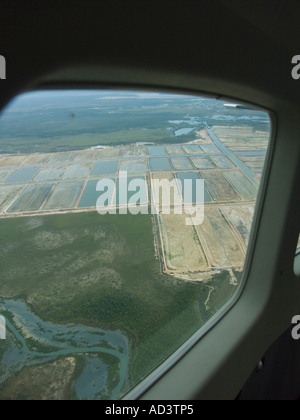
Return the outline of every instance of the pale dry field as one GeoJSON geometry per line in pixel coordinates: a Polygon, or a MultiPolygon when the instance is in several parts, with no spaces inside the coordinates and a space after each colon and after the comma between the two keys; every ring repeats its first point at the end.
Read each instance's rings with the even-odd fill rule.
{"type": "Polygon", "coordinates": [[[0,159],[0,166],[3,167],[18,167],[23,165],[28,159],[28,155],[15,155],[7,156],[3,155],[0,159]]]}
{"type": "Polygon", "coordinates": [[[230,267],[242,268],[244,257],[244,253],[238,241],[237,240],[231,227],[224,217],[221,210],[215,207],[213,208],[207,208],[205,212],[205,216],[203,224],[199,226],[196,226],[197,234],[210,263],[211,268],[232,268],[230,267]]]}
{"type": "Polygon", "coordinates": [[[159,219],[160,223],[164,253],[167,271],[176,275],[201,272],[205,272],[209,270],[209,266],[193,226],[186,226],[185,222],[187,215],[183,214],[184,215],[160,215],[159,219]]]}
{"type": "Polygon", "coordinates": [[[249,239],[251,230],[254,213],[254,204],[251,205],[244,206],[226,207],[222,207],[221,212],[231,224],[233,226],[236,233],[242,245],[245,252],[249,243],[249,239]]]}
{"type": "Polygon", "coordinates": [[[204,220],[202,224],[197,226],[187,226],[185,222],[187,217],[185,214],[179,215],[159,215],[159,220],[161,236],[163,259],[165,266],[165,272],[174,276],[188,280],[208,281],[214,274],[219,273],[224,270],[234,270],[241,271],[244,265],[250,234],[254,211],[254,204],[241,206],[236,204],[228,205],[214,205],[206,206],[204,220]]]}
{"type": "Polygon", "coordinates": [[[269,140],[269,133],[265,132],[258,131],[254,131],[251,127],[215,127],[214,130],[215,135],[219,138],[222,143],[232,151],[238,151],[261,150],[266,150],[268,146],[269,140]]]}

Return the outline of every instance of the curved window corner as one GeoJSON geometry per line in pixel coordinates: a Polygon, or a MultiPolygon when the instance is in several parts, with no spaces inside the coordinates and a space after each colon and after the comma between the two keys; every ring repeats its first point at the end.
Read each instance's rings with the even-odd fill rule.
{"type": "Polygon", "coordinates": [[[296,253],[299,253],[300,251],[300,234],[299,236],[297,245],[297,249],[296,253]]]}
{"type": "Polygon", "coordinates": [[[300,277],[300,249],[298,249],[298,250],[295,257],[294,262],[294,272],[297,277],[300,277]]]}
{"type": "Polygon", "coordinates": [[[6,339],[0,341],[0,399],[50,399],[54,397],[68,399],[120,399],[173,355],[172,362],[192,345],[193,337],[207,327],[235,296],[243,282],[258,193],[270,142],[270,119],[267,113],[242,105],[196,96],[108,90],[78,91],[31,92],[17,98],[3,111],[0,123],[0,313],[6,329],[6,339]]]}
{"type": "Polygon", "coordinates": [[[297,277],[300,277],[300,235],[298,241],[297,246],[296,253],[294,261],[294,272],[297,277]]]}

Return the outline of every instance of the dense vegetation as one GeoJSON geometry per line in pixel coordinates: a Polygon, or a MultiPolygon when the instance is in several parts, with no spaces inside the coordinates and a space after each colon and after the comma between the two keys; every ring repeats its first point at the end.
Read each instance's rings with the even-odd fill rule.
{"type": "Polygon", "coordinates": [[[79,322],[107,329],[120,330],[128,336],[130,345],[130,375],[127,382],[127,388],[145,376],[176,349],[215,313],[235,290],[229,284],[229,278],[226,271],[208,285],[188,283],[162,275],[158,261],[154,256],[152,225],[150,216],[100,216],[96,213],[81,213],[83,214],[55,215],[40,218],[24,218],[0,220],[0,235],[2,239],[0,249],[0,262],[2,274],[0,280],[0,295],[23,298],[30,302],[36,314],[43,319],[58,323],[79,322]],[[222,288],[222,300],[219,293],[214,294],[218,300],[214,303],[214,297],[212,297],[208,309],[205,304],[211,287],[222,288]]]}

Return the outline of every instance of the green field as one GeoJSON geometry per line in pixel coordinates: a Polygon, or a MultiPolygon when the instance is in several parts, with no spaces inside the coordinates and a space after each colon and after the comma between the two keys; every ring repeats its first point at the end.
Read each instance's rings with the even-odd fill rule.
{"type": "MultiPolygon", "coordinates": [[[[167,129],[159,129],[148,130],[136,129],[115,131],[107,133],[89,133],[60,136],[38,137],[4,137],[0,138],[0,149],[1,147],[8,153],[29,153],[36,152],[43,153],[70,150],[78,150],[99,145],[109,145],[113,146],[118,145],[124,145],[139,142],[166,142],[164,143],[174,142],[174,138],[167,129]]],[[[182,137],[180,137],[180,141],[182,141],[182,137]]]]}
{"type": "MultiPolygon", "coordinates": [[[[6,298],[21,298],[29,302],[35,314],[44,319],[58,324],[75,323],[120,331],[129,338],[129,373],[122,393],[127,391],[156,367],[211,317],[214,312],[226,302],[235,289],[229,285],[229,277],[226,271],[209,282],[209,287],[204,284],[193,284],[162,275],[159,262],[155,257],[151,216],[138,216],[126,215],[117,217],[112,215],[100,216],[96,213],[82,213],[80,214],[58,215],[0,220],[0,264],[1,268],[0,295],[6,298]],[[205,303],[212,286],[216,291],[211,296],[209,307],[205,303]],[[214,303],[214,295],[218,299],[214,303]]],[[[13,386],[13,377],[9,386],[13,386]]]]}

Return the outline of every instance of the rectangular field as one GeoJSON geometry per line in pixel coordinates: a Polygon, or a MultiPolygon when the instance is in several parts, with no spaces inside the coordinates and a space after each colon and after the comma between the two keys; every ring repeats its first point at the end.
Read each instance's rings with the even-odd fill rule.
{"type": "Polygon", "coordinates": [[[20,196],[12,205],[8,210],[7,213],[11,213],[33,211],[38,211],[50,193],[52,188],[53,184],[39,184],[35,185],[31,185],[26,187],[26,188],[20,196]]]}
{"type": "Polygon", "coordinates": [[[117,180],[115,193],[113,197],[112,203],[121,206],[135,204],[139,205],[148,203],[148,188],[147,183],[144,177],[140,176],[136,177],[127,177],[127,186],[126,185],[126,181],[119,178],[117,180]],[[125,191],[126,187],[127,189],[127,194],[125,191]]]}
{"type": "Polygon", "coordinates": [[[37,173],[40,169],[40,167],[21,167],[21,168],[17,170],[10,176],[6,179],[6,182],[10,183],[23,182],[30,181],[37,173]]]}
{"type": "Polygon", "coordinates": [[[14,169],[1,168],[0,171],[0,183],[4,183],[7,178],[14,172],[14,169]]]}
{"type": "Polygon", "coordinates": [[[73,162],[91,162],[96,160],[100,158],[99,156],[96,156],[97,152],[96,150],[88,149],[90,150],[75,151],[74,153],[74,157],[73,162]]]}
{"type": "Polygon", "coordinates": [[[179,157],[173,158],[175,157],[171,158],[171,162],[175,170],[180,170],[193,169],[193,167],[191,163],[187,157],[179,157]]]}
{"type": "Polygon", "coordinates": [[[171,169],[171,167],[169,159],[166,157],[160,157],[156,158],[150,158],[149,161],[150,169],[153,171],[170,171],[171,169]]]}
{"type": "Polygon", "coordinates": [[[201,149],[202,149],[204,153],[209,154],[222,154],[221,152],[216,145],[211,144],[209,145],[201,145],[201,149]]]}
{"type": "Polygon", "coordinates": [[[20,186],[15,186],[11,187],[4,187],[0,188],[0,211],[1,213],[7,209],[12,201],[23,191],[24,187],[20,186]]]}
{"type": "Polygon", "coordinates": [[[33,154],[35,155],[31,155],[28,160],[24,163],[24,166],[30,166],[41,165],[46,164],[51,155],[49,154],[33,154]]]}
{"type": "Polygon", "coordinates": [[[184,155],[185,153],[185,151],[183,147],[179,145],[174,145],[172,146],[167,146],[166,148],[169,155],[184,155]]]}
{"type": "Polygon", "coordinates": [[[217,136],[225,138],[230,137],[228,138],[237,137],[249,137],[253,136],[253,131],[252,127],[226,126],[220,126],[218,127],[214,127],[214,131],[217,136]]]}
{"type": "Polygon", "coordinates": [[[164,146],[151,146],[147,148],[149,149],[148,150],[149,156],[161,157],[166,156],[166,152],[164,146]]]}
{"type": "Polygon", "coordinates": [[[83,187],[84,183],[82,182],[69,182],[65,183],[61,183],[57,184],[54,190],[45,205],[43,209],[46,210],[54,210],[71,209],[75,208],[78,199],[83,187]]]}
{"type": "Polygon", "coordinates": [[[58,164],[71,162],[74,160],[75,154],[72,152],[60,152],[51,154],[50,155],[48,162],[49,165],[53,165],[58,164]]]}
{"type": "Polygon", "coordinates": [[[102,149],[94,149],[92,150],[94,154],[94,160],[109,159],[118,159],[122,154],[123,148],[119,146],[120,147],[109,147],[102,149]]]}
{"type": "Polygon", "coordinates": [[[39,173],[35,176],[34,180],[37,181],[41,181],[54,180],[59,179],[63,172],[64,168],[65,167],[59,166],[57,167],[52,167],[41,169],[39,173]]]}
{"type": "Polygon", "coordinates": [[[199,157],[192,157],[191,160],[194,165],[196,169],[213,169],[216,167],[215,165],[209,157],[201,156],[199,157]]]}
{"type": "Polygon", "coordinates": [[[228,202],[232,202],[232,201],[236,202],[240,201],[240,199],[236,192],[235,192],[231,186],[222,175],[219,171],[214,171],[210,172],[202,172],[200,173],[205,182],[205,186],[210,194],[214,201],[228,202]]]}
{"type": "Polygon", "coordinates": [[[216,167],[220,168],[221,169],[230,169],[235,167],[231,160],[230,160],[225,156],[211,156],[210,159],[215,163],[216,167]]]}
{"type": "Polygon", "coordinates": [[[148,167],[147,162],[146,160],[124,160],[126,161],[121,161],[120,166],[120,171],[126,171],[129,173],[144,173],[148,171],[148,167]]]}
{"type": "Polygon", "coordinates": [[[125,146],[123,149],[122,156],[125,157],[146,157],[147,153],[147,149],[146,146],[141,146],[134,145],[130,146],[125,146]]]}
{"type": "Polygon", "coordinates": [[[91,176],[95,176],[100,175],[98,176],[104,175],[108,175],[117,173],[119,166],[119,161],[105,161],[103,162],[96,162],[93,167],[91,174],[91,176]]]}
{"type": "Polygon", "coordinates": [[[23,164],[25,163],[28,158],[28,156],[24,155],[19,155],[21,156],[15,155],[11,155],[13,156],[8,155],[8,156],[3,155],[0,159],[0,167],[6,166],[7,167],[19,167],[23,164]]]}
{"type": "Polygon", "coordinates": [[[232,225],[241,241],[244,246],[244,249],[247,249],[250,235],[254,212],[254,205],[249,206],[231,207],[222,207],[221,212],[232,225]]]}
{"type": "Polygon", "coordinates": [[[248,151],[249,149],[264,152],[267,150],[268,143],[264,144],[262,144],[259,140],[255,141],[253,138],[249,144],[248,143],[248,139],[243,140],[239,139],[240,140],[234,140],[226,142],[223,142],[224,144],[229,150],[242,153],[248,151]]]}
{"type": "MultiPolygon", "coordinates": [[[[193,172],[180,172],[176,173],[177,180],[178,178],[181,182],[180,191],[185,203],[190,204],[188,203],[193,203],[202,204],[202,196],[199,201],[198,197],[201,197],[199,196],[197,190],[197,186],[196,184],[197,180],[201,179],[197,173],[193,172]],[[191,179],[192,183],[192,187],[187,194],[185,193],[186,181],[186,180],[190,181],[191,179]],[[191,195],[192,201],[191,202],[189,195],[190,197],[191,195]]],[[[204,188],[204,202],[206,203],[211,202],[211,198],[207,191],[206,186],[204,188]]],[[[187,186],[189,188],[188,183],[187,186]]]]}
{"type": "MultiPolygon", "coordinates": [[[[78,205],[78,208],[83,208],[96,207],[97,201],[101,193],[96,190],[99,180],[91,180],[89,181],[88,181],[84,190],[81,197],[80,201],[78,205]]],[[[112,193],[108,201],[111,203],[113,195],[112,193]]]]}
{"type": "Polygon", "coordinates": [[[181,215],[160,215],[159,218],[161,227],[164,252],[167,268],[169,271],[176,271],[176,273],[201,272],[206,272],[209,268],[206,258],[202,250],[193,226],[186,226],[185,221],[187,216],[185,214],[181,215]]]}
{"type": "Polygon", "coordinates": [[[215,127],[214,130],[215,135],[221,140],[223,144],[233,151],[254,151],[258,150],[262,151],[268,149],[269,139],[270,137],[269,132],[258,131],[254,131],[252,127],[215,127]]]}
{"type": "MultiPolygon", "coordinates": [[[[160,211],[167,210],[169,203],[171,207],[176,206],[182,206],[183,200],[180,192],[175,182],[175,187],[171,189],[170,195],[163,191],[163,188],[161,187],[163,180],[170,182],[174,180],[173,172],[165,172],[161,173],[153,173],[152,176],[151,188],[153,204],[156,206],[154,207],[160,211]],[[160,180],[160,184],[157,183],[156,180],[160,180]]],[[[171,208],[171,213],[175,213],[174,212],[171,208]]]]}
{"type": "Polygon", "coordinates": [[[230,227],[218,208],[206,208],[204,222],[199,226],[195,227],[197,231],[199,238],[212,267],[216,268],[227,267],[242,267],[244,263],[244,255],[241,248],[230,227]]]}
{"type": "Polygon", "coordinates": [[[88,177],[91,169],[91,166],[87,164],[86,165],[82,164],[84,165],[71,165],[67,167],[66,167],[64,172],[61,176],[61,178],[71,178],[88,177]]]}
{"type": "Polygon", "coordinates": [[[238,193],[242,200],[255,200],[257,195],[257,190],[255,186],[253,184],[241,171],[237,170],[238,171],[229,171],[223,172],[224,177],[225,177],[235,190],[238,193]]]}
{"type": "Polygon", "coordinates": [[[186,145],[183,146],[183,147],[185,150],[187,154],[199,154],[203,153],[203,152],[198,145],[188,144],[186,145]]]}
{"type": "Polygon", "coordinates": [[[249,168],[255,172],[262,172],[264,167],[265,159],[265,157],[255,157],[257,158],[251,157],[240,157],[240,158],[249,168]]]}

